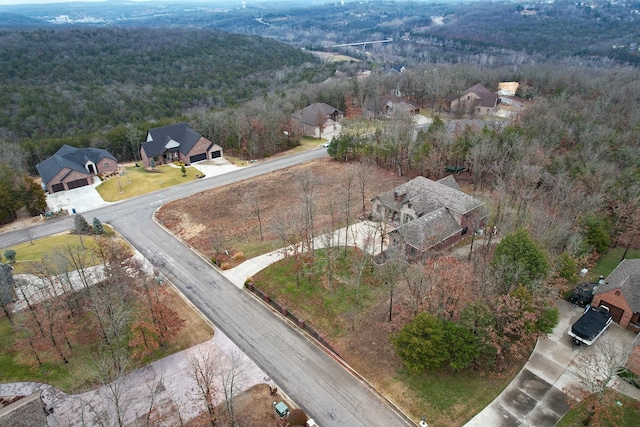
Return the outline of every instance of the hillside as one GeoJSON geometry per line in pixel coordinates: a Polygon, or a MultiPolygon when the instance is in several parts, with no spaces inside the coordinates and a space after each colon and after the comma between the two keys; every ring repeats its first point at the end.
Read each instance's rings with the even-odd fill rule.
{"type": "Polygon", "coordinates": [[[306,77],[304,73],[305,64],[318,62],[314,57],[300,50],[270,39],[226,33],[219,30],[131,28],[65,28],[55,30],[13,31],[0,31],[0,129],[0,133],[14,139],[62,136],[94,131],[125,123],[135,123],[180,115],[191,109],[235,105],[259,95],[274,84],[281,87],[306,77]]]}

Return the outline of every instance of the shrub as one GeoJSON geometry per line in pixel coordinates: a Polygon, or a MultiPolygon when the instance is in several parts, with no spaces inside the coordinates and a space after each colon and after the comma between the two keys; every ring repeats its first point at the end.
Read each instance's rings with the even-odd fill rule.
{"type": "Polygon", "coordinates": [[[4,251],[4,256],[6,259],[10,264],[14,264],[16,261],[16,251],[12,249],[8,249],[4,251]]]}
{"type": "Polygon", "coordinates": [[[230,263],[226,262],[223,262],[220,267],[222,270],[226,270],[231,268],[231,267],[230,263]]]}
{"type": "Polygon", "coordinates": [[[233,254],[231,258],[234,260],[238,260],[241,261],[245,259],[243,252],[237,252],[233,254]]]}

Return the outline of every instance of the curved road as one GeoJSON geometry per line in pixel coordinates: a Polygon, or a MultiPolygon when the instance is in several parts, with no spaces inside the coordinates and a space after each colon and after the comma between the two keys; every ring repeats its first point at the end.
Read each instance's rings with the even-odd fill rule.
{"type": "MultiPolygon", "coordinates": [[[[189,196],[207,189],[222,186],[324,156],[327,150],[319,149],[262,163],[210,179],[200,180],[169,188],[87,212],[85,216],[98,217],[101,221],[112,224],[122,235],[146,257],[155,261],[156,268],[173,282],[188,299],[281,387],[322,427],[344,426],[363,427],[379,426],[384,427],[407,426],[413,425],[398,413],[367,386],[349,373],[322,350],[299,333],[268,309],[254,300],[252,296],[232,284],[206,261],[189,250],[185,245],[154,222],[152,216],[156,209],[167,202],[189,196]]],[[[73,227],[72,217],[31,227],[32,239],[68,230],[73,227]]],[[[0,248],[27,241],[27,233],[23,230],[0,234],[0,248]]],[[[231,200],[219,201],[211,200],[211,214],[215,215],[216,203],[235,203],[231,200]]]]}

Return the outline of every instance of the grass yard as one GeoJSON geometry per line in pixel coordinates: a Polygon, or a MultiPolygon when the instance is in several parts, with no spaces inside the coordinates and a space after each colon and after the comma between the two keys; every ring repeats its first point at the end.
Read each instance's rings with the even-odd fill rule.
{"type": "Polygon", "coordinates": [[[196,176],[199,172],[191,166],[186,166],[187,176],[183,177],[180,167],[168,165],[163,165],[156,167],[157,172],[151,172],[142,167],[130,166],[125,168],[124,175],[106,180],[97,187],[97,190],[105,201],[112,202],[130,198],[197,179],[196,176]]]}
{"type": "Polygon", "coordinates": [[[317,330],[327,334],[329,338],[337,338],[353,327],[356,316],[372,303],[379,290],[379,284],[371,270],[366,268],[358,290],[352,283],[346,283],[351,274],[351,257],[358,256],[359,251],[350,247],[348,258],[342,257],[343,248],[333,248],[340,254],[336,262],[333,293],[327,283],[326,275],[321,273],[326,270],[326,253],[324,249],[315,251],[316,261],[310,271],[301,272],[299,285],[296,278],[295,261],[293,257],[282,260],[270,266],[253,277],[255,284],[261,291],[265,292],[285,306],[295,308],[291,311],[301,318],[308,319],[309,324],[317,330]]]}
{"type": "MultiPolygon", "coordinates": [[[[386,326],[389,307],[389,293],[376,277],[377,271],[365,268],[359,291],[360,305],[355,304],[356,292],[355,285],[346,279],[353,276],[352,263],[340,255],[334,275],[338,278],[333,294],[329,289],[326,279],[326,250],[316,250],[316,264],[301,274],[299,286],[296,277],[295,261],[293,257],[277,262],[253,277],[256,286],[293,312],[297,317],[304,318],[318,333],[326,335],[327,339],[343,358],[372,384],[414,419],[424,416],[430,425],[445,426],[461,426],[486,406],[505,388],[520,369],[525,361],[515,363],[504,372],[489,374],[468,370],[461,372],[442,371],[418,373],[407,371],[397,357],[390,341],[390,331],[386,326]]],[[[401,299],[403,288],[394,290],[394,302],[401,299]]],[[[356,250],[351,250],[350,256],[357,254],[356,250]]]]}
{"type": "MultiPolygon", "coordinates": [[[[50,255],[53,251],[66,248],[78,248],[82,254],[89,258],[93,257],[91,249],[94,241],[94,236],[90,235],[83,235],[82,240],[84,244],[84,249],[82,248],[79,235],[71,234],[61,234],[38,239],[33,241],[33,245],[27,242],[10,248],[4,248],[0,249],[0,253],[4,253],[5,249],[12,249],[16,251],[16,263],[12,266],[14,269],[14,274],[21,274],[26,273],[29,267],[30,261],[41,261],[45,255],[50,255]]],[[[114,234],[105,225],[105,234],[108,236],[114,234]]],[[[87,264],[89,266],[96,264],[87,264]]]]}
{"type": "Polygon", "coordinates": [[[403,369],[399,371],[398,377],[411,391],[415,400],[413,403],[409,402],[410,411],[420,416],[425,416],[429,425],[446,426],[454,426],[463,424],[493,401],[496,396],[506,387],[517,373],[521,366],[514,366],[509,372],[504,372],[499,375],[486,375],[469,369],[461,372],[427,372],[419,374],[403,369]]]}
{"type": "MultiPolygon", "coordinates": [[[[622,256],[624,253],[625,249],[620,247],[615,248],[610,248],[606,253],[601,255],[596,265],[588,274],[589,280],[596,283],[600,275],[607,277],[618,265],[621,261],[622,256]]],[[[640,251],[638,250],[631,249],[627,252],[626,259],[636,259],[640,258],[640,251]]]]}
{"type": "MultiPolygon", "coordinates": [[[[36,381],[53,385],[68,393],[75,393],[87,390],[97,385],[93,377],[92,358],[94,343],[76,346],[73,355],[69,357],[69,363],[44,363],[41,369],[32,366],[26,362],[27,357],[22,352],[27,349],[17,349],[15,345],[16,333],[6,317],[0,317],[0,378],[0,382],[36,381]]],[[[212,337],[213,331],[210,325],[185,301],[180,296],[176,296],[174,308],[180,317],[186,320],[185,326],[172,343],[165,349],[156,352],[147,362],[151,362],[205,341],[212,337]]]]}
{"type": "MultiPolygon", "coordinates": [[[[606,397],[617,403],[611,409],[611,416],[606,418],[603,425],[608,426],[640,426],[640,402],[609,389],[606,393],[613,394],[606,397]]],[[[580,403],[570,410],[556,425],[556,427],[582,427],[589,424],[583,423],[589,418],[584,404],[580,403]]]]}

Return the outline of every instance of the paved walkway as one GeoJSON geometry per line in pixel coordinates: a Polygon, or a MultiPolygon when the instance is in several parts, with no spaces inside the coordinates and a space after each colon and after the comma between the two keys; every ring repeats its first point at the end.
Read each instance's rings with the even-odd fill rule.
{"type": "MultiPolygon", "coordinates": [[[[237,266],[228,270],[221,272],[233,283],[239,287],[243,287],[246,280],[272,264],[284,258],[287,253],[291,253],[291,249],[287,248],[281,248],[274,251],[246,260],[237,266]]],[[[377,227],[377,223],[369,221],[362,221],[349,227],[347,241],[349,246],[356,246],[362,250],[374,255],[379,254],[381,250],[380,233],[377,227]]],[[[323,248],[328,245],[333,246],[337,246],[344,245],[346,228],[338,229],[330,239],[325,235],[314,238],[314,248],[323,248]]]]}
{"type": "MultiPolygon", "coordinates": [[[[503,427],[522,426],[526,427],[553,426],[569,411],[568,397],[562,390],[578,386],[580,381],[572,362],[581,354],[589,354],[597,350],[597,342],[590,347],[582,346],[574,349],[572,341],[567,332],[571,325],[582,315],[583,311],[580,307],[573,306],[567,301],[559,300],[560,321],[550,336],[539,339],[528,361],[515,378],[496,399],[467,423],[467,427],[503,427]]],[[[607,339],[616,343],[620,350],[631,343],[635,335],[613,323],[599,340],[607,339]]],[[[613,386],[618,390],[640,401],[640,390],[618,380],[613,386]]]]}

